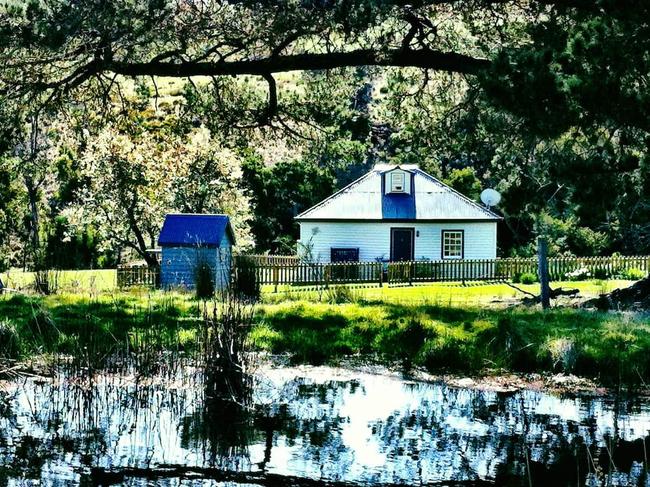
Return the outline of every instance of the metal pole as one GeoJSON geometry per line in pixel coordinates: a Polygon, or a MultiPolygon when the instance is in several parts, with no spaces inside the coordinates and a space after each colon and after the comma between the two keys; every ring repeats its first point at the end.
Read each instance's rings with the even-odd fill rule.
{"type": "Polygon", "coordinates": [[[550,289],[549,285],[548,262],[547,255],[548,251],[546,238],[542,237],[538,237],[538,273],[540,281],[540,293],[542,308],[547,310],[550,306],[550,289]]]}

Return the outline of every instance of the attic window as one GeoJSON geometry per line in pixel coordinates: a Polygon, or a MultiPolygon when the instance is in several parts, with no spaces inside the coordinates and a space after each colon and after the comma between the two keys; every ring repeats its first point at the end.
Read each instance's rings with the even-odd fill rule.
{"type": "Polygon", "coordinates": [[[390,192],[405,192],[405,174],[402,172],[393,172],[390,176],[390,192]]]}

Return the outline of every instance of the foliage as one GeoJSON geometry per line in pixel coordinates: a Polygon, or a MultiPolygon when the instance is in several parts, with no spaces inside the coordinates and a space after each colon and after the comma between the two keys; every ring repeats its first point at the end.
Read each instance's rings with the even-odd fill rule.
{"type": "Polygon", "coordinates": [[[213,270],[207,261],[199,259],[194,270],[194,278],[195,294],[198,299],[208,299],[214,296],[215,288],[213,270]]]}
{"type": "Polygon", "coordinates": [[[524,372],[563,371],[596,378],[606,383],[646,381],[650,374],[650,365],[644,357],[650,346],[650,335],[644,322],[640,320],[630,320],[623,316],[570,310],[553,310],[546,313],[528,310],[481,310],[473,308],[462,309],[423,304],[365,303],[334,305],[297,301],[264,306],[260,323],[253,331],[253,340],[260,346],[275,353],[290,352],[297,361],[317,363],[351,353],[377,353],[388,359],[396,359],[407,365],[426,366],[430,372],[451,371],[459,373],[475,373],[493,368],[524,372]]]}
{"type": "Polygon", "coordinates": [[[532,284],[537,282],[538,281],[538,277],[536,274],[527,272],[522,272],[524,273],[515,274],[513,277],[513,283],[532,284]]]}
{"type": "Polygon", "coordinates": [[[470,167],[468,167],[461,169],[452,169],[448,177],[443,181],[457,191],[474,201],[478,201],[482,188],[480,180],[477,177],[474,169],[470,167]]]}
{"type": "Polygon", "coordinates": [[[255,300],[255,301],[259,300],[261,293],[260,285],[257,278],[256,265],[255,261],[245,255],[240,255],[236,257],[236,266],[233,285],[233,294],[240,297],[255,300]]]}
{"type": "Polygon", "coordinates": [[[376,162],[416,163],[474,200],[483,187],[495,187],[503,194],[499,240],[502,255],[532,255],[536,235],[547,235],[551,254],[600,255],[613,252],[650,253],[650,230],[646,216],[650,202],[648,53],[648,2],[600,0],[581,2],[450,1],[405,3],[396,1],[260,2],[213,3],[179,10],[170,2],[101,2],[82,0],[73,4],[47,0],[40,2],[15,2],[0,12],[0,266],[85,267],[137,256],[147,258],[165,211],[220,211],[232,215],[239,245],[277,252],[295,251],[295,215],[355,179],[376,162]]]}
{"type": "Polygon", "coordinates": [[[634,268],[624,269],[620,274],[621,279],[634,280],[639,280],[645,278],[647,275],[647,273],[640,269],[634,268]]]}
{"type": "Polygon", "coordinates": [[[4,359],[15,359],[19,357],[20,353],[20,343],[18,334],[15,326],[10,319],[7,318],[0,321],[0,362],[4,359]]]}

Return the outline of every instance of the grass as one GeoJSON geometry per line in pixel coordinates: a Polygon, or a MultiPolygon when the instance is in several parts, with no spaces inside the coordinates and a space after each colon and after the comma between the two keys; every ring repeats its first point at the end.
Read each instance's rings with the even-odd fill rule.
{"type": "Polygon", "coordinates": [[[539,310],[518,308],[513,309],[465,308],[435,304],[409,304],[366,302],[332,304],[297,301],[263,306],[258,325],[253,334],[253,341],[258,347],[276,353],[289,352],[296,362],[320,363],[349,354],[374,354],[388,361],[398,361],[406,367],[421,366],[432,372],[481,373],[487,369],[526,372],[565,372],[596,378],[605,383],[623,381],[636,383],[650,380],[650,323],[647,319],[570,309],[560,309],[543,312],[539,310]]]}
{"type": "MultiPolygon", "coordinates": [[[[135,290],[128,293],[106,293],[94,296],[86,296],[78,294],[58,294],[45,297],[18,295],[0,297],[0,324],[4,323],[5,334],[12,334],[17,345],[5,352],[6,358],[18,359],[47,354],[88,355],[88,359],[106,357],[115,351],[136,350],[146,347],[162,350],[181,349],[193,346],[200,314],[197,303],[185,295],[173,293],[151,292],[144,290],[135,290]]],[[[0,344],[0,358],[3,350],[0,344]]]]}
{"type": "MultiPolygon", "coordinates": [[[[604,383],[646,383],[650,378],[650,321],[645,317],[559,308],[544,312],[534,308],[503,308],[490,303],[495,299],[517,298],[516,291],[503,284],[468,286],[436,284],[422,287],[354,289],[350,287],[335,288],[323,294],[321,301],[314,301],[314,292],[291,294],[291,300],[283,299],[285,293],[265,293],[257,312],[251,337],[254,348],[274,353],[288,353],[296,363],[325,363],[351,354],[372,355],[390,363],[398,363],[407,368],[418,366],[433,372],[476,374],[488,371],[564,372],[593,377],[604,383]]],[[[114,353],[154,349],[182,352],[196,349],[201,315],[199,305],[191,294],[134,289],[128,292],[108,292],[95,294],[65,293],[48,296],[0,295],[0,357],[22,359],[45,354],[67,354],[100,360],[114,353]]],[[[624,283],[570,282],[585,295],[594,295],[624,283]]],[[[522,286],[535,291],[535,286],[522,286]]]]}
{"type": "MultiPolygon", "coordinates": [[[[386,303],[433,303],[450,306],[498,306],[499,302],[523,298],[526,295],[503,283],[477,283],[465,285],[461,283],[432,283],[430,284],[398,287],[378,286],[362,288],[351,286],[346,286],[356,299],[386,303]]],[[[593,280],[587,281],[553,282],[550,287],[556,288],[561,287],[578,289],[582,297],[596,297],[600,294],[609,292],[617,288],[629,286],[633,281],[617,280],[593,280]]],[[[264,303],[279,303],[284,301],[299,300],[312,301],[328,299],[328,292],[305,289],[284,287],[279,288],[277,293],[273,293],[273,287],[267,285],[262,289],[264,303]]],[[[535,294],[539,294],[539,284],[516,284],[519,289],[535,294]]]]}
{"type": "MultiPolygon", "coordinates": [[[[102,269],[100,270],[70,270],[52,271],[56,277],[58,283],[59,291],[66,293],[83,292],[95,293],[115,290],[116,286],[116,270],[112,269],[102,269]]],[[[33,288],[34,280],[34,273],[13,269],[4,273],[0,273],[0,278],[6,287],[18,290],[28,290],[33,288]]]]}

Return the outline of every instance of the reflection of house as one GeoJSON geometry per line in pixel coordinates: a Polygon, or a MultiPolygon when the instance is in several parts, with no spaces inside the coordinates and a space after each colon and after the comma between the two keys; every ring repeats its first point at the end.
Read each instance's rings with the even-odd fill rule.
{"type": "Polygon", "coordinates": [[[497,223],[499,216],[469,199],[413,165],[392,166],[388,165],[377,165],[370,172],[320,203],[295,217],[300,225],[300,252],[309,254],[310,259],[326,262],[333,261],[411,260],[496,259],[497,223]]]}
{"type": "Polygon", "coordinates": [[[190,288],[194,287],[196,270],[201,265],[206,264],[210,267],[215,283],[215,288],[220,289],[228,285],[230,276],[232,248],[234,237],[228,216],[212,214],[168,214],[165,219],[158,241],[161,251],[161,284],[162,288],[177,287],[183,287],[190,288]]]}

